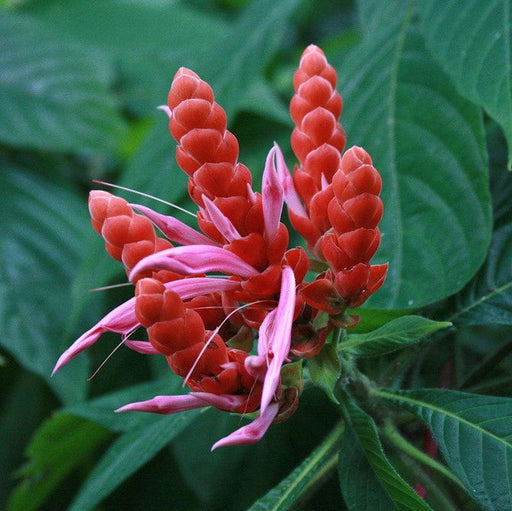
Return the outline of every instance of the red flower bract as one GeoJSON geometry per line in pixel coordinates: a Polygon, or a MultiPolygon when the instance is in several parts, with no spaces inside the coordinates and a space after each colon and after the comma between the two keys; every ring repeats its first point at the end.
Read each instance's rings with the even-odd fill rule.
{"type": "Polygon", "coordinates": [[[213,447],[256,442],[272,423],[287,419],[295,410],[303,383],[289,376],[297,371],[280,371],[288,362],[314,356],[321,351],[332,328],[353,326],[357,321],[346,313],[347,308],[361,305],[384,282],[387,266],[369,264],[381,241],[378,224],[382,216],[381,179],[370,158],[362,148],[352,147],[342,156],[346,136],[338,120],[344,104],[336,88],[336,73],[318,46],[307,47],[294,78],[295,94],[291,101],[290,112],[295,124],[290,143],[299,161],[292,176],[277,145],[271,148],[265,163],[261,193],[253,191],[251,171],[239,161],[238,139],[227,129],[227,119],[210,86],[191,70],[182,68],[176,73],[168,97],[169,130],[178,144],[175,158],[187,177],[189,194],[198,207],[197,220],[201,233],[178,220],[101,191],[91,191],[89,205],[93,227],[104,239],[108,254],[123,263],[130,280],[136,285],[135,297],[113,310],[81,337],[59,358],[54,372],[93,343],[106,331],[121,333],[126,346],[140,353],[165,356],[171,370],[182,378],[192,392],[185,396],[161,396],[124,406],[117,411],[143,411],[157,413],[174,413],[205,406],[238,413],[259,412],[257,419],[216,443],[213,447]],[[287,203],[291,224],[304,238],[312,255],[325,263],[325,270],[311,282],[304,281],[310,267],[310,260],[303,247],[289,248],[289,231],[281,221],[283,202],[287,203]],[[139,328],[145,328],[148,341],[129,340],[130,335],[139,328]],[[251,352],[254,339],[258,339],[256,352],[251,352]],[[156,234],[153,223],[165,237],[156,234]]]}

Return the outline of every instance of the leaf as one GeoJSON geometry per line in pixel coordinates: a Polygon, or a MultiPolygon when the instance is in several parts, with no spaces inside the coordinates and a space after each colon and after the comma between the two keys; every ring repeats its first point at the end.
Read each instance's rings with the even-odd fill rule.
{"type": "Polygon", "coordinates": [[[0,17],[0,46],[4,49],[0,55],[0,138],[4,143],[18,147],[39,149],[47,151],[68,151],[87,152],[98,151],[111,152],[116,149],[124,129],[124,125],[109,91],[110,80],[105,68],[89,53],[71,46],[57,37],[38,23],[25,17],[2,13],[0,17]]]}
{"type": "Polygon", "coordinates": [[[512,472],[512,399],[498,397],[477,395],[442,389],[425,389],[409,391],[374,390],[373,394],[382,398],[391,400],[401,407],[407,409],[427,423],[447,463],[466,488],[469,494],[485,509],[491,511],[509,511],[512,507],[512,480],[510,476],[512,472]]]}
{"type": "Polygon", "coordinates": [[[89,230],[82,201],[70,190],[62,185],[58,186],[21,170],[8,170],[4,168],[0,174],[0,187],[2,194],[0,205],[0,227],[2,234],[0,241],[0,253],[3,262],[0,273],[0,321],[3,326],[3,334],[0,338],[0,344],[7,350],[27,369],[43,377],[65,402],[76,402],[83,398],[86,386],[86,360],[82,358],[74,362],[55,377],[50,377],[51,371],[61,351],[70,340],[63,337],[68,314],[68,303],[70,299],[70,282],[83,257],[83,249],[89,230]]]}
{"type": "Polygon", "coordinates": [[[350,398],[344,397],[342,405],[344,415],[351,428],[346,431],[339,456],[339,472],[340,484],[344,499],[349,511],[387,511],[391,510],[406,511],[425,511],[430,509],[427,503],[423,501],[395,470],[388,460],[382,448],[373,419],[361,410],[350,398]]]}
{"type": "Polygon", "coordinates": [[[248,511],[282,511],[290,509],[297,503],[320,481],[333,469],[338,460],[339,443],[342,437],[344,430],[344,426],[338,426],[332,432],[310,455],[276,486],[251,506],[248,511]]]}
{"type": "Polygon", "coordinates": [[[212,47],[216,48],[228,29],[228,25],[219,17],[213,17],[210,12],[190,8],[182,2],[119,2],[115,0],[90,0],[85,3],[80,0],[68,0],[63,2],[36,3],[28,8],[29,12],[62,40],[69,41],[93,53],[106,65],[120,74],[123,98],[128,103],[131,110],[141,115],[146,115],[165,101],[173,75],[180,66],[197,67],[200,57],[212,47]]]}
{"type": "Polygon", "coordinates": [[[22,482],[17,486],[10,499],[7,511],[30,511],[40,509],[41,505],[72,471],[84,464],[97,449],[102,444],[108,439],[109,434],[105,429],[85,420],[62,414],[57,414],[42,424],[27,447],[26,454],[31,460],[20,472],[23,477],[22,482]]]}
{"type": "Polygon", "coordinates": [[[146,423],[151,423],[154,419],[154,415],[143,413],[114,413],[114,410],[128,403],[150,399],[157,395],[171,395],[183,393],[182,380],[169,371],[168,376],[159,380],[135,385],[96,398],[89,401],[70,406],[64,409],[61,413],[72,414],[93,421],[114,432],[126,432],[146,423]]]}
{"type": "Polygon", "coordinates": [[[416,342],[434,331],[451,326],[451,322],[440,322],[421,317],[421,316],[410,315],[400,317],[392,320],[376,330],[367,333],[359,334],[349,334],[347,340],[339,345],[339,350],[350,353],[357,356],[378,356],[404,348],[416,342]]]}
{"type": "Polygon", "coordinates": [[[204,52],[204,60],[205,78],[212,86],[218,101],[225,109],[229,118],[234,114],[239,104],[245,100],[247,92],[257,80],[272,56],[279,48],[287,27],[287,21],[298,4],[298,0],[282,0],[278,2],[271,0],[252,1],[245,9],[230,30],[226,31],[224,39],[217,46],[212,45],[209,52],[204,52]]]}
{"type": "Polygon", "coordinates": [[[327,344],[318,355],[310,359],[308,365],[313,382],[324,390],[332,401],[337,403],[338,401],[333,392],[336,382],[340,376],[341,368],[335,348],[331,344],[327,344]]]}
{"type": "Polygon", "coordinates": [[[495,228],[489,252],[485,264],[475,277],[457,297],[456,307],[458,311],[450,318],[458,325],[512,325],[512,204],[510,200],[512,192],[512,181],[509,173],[504,173],[502,168],[494,168],[492,175],[495,228]]]}
{"type": "Polygon", "coordinates": [[[384,286],[367,301],[370,308],[416,308],[439,300],[460,290],[475,273],[484,260],[490,239],[491,214],[485,141],[480,108],[459,96],[448,78],[427,53],[412,17],[412,2],[360,0],[364,38],[339,65],[340,90],[344,98],[342,121],[348,134],[348,147],[354,144],[365,146],[383,177],[384,216],[381,225],[383,235],[381,247],[375,261],[391,263],[384,286]]]}
{"type": "Polygon", "coordinates": [[[192,410],[184,413],[168,416],[151,416],[151,423],[145,423],[121,435],[109,448],[81,487],[79,492],[68,511],[88,511],[108,495],[124,481],[151,459],[198,416],[201,410],[192,410]]]}
{"type": "Polygon", "coordinates": [[[484,108],[488,114],[500,124],[508,141],[509,151],[509,169],[512,165],[512,64],[510,51],[511,29],[509,20],[511,8],[510,0],[488,0],[484,2],[477,0],[466,1],[462,4],[456,0],[441,1],[435,0],[427,0],[418,4],[423,30],[427,45],[436,59],[453,80],[460,94],[484,108]]]}
{"type": "MultiPolygon", "coordinates": [[[[143,140],[137,151],[128,162],[120,180],[119,184],[145,193],[173,203],[178,203],[187,192],[187,175],[179,169],[174,157],[176,145],[168,130],[168,120],[166,114],[160,113],[154,125],[143,140]]],[[[129,201],[153,207],[154,201],[148,201],[143,197],[130,195],[129,201]]]]}

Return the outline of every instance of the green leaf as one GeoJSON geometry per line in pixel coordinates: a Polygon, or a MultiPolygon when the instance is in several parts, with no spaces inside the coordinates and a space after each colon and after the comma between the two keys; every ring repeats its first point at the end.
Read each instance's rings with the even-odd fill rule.
{"type": "Polygon", "coordinates": [[[23,477],[22,482],[17,486],[10,499],[8,507],[8,511],[28,511],[37,510],[70,473],[85,463],[97,449],[101,445],[108,439],[109,433],[103,428],[91,422],[64,414],[57,414],[42,424],[27,447],[26,454],[31,460],[20,472],[23,477]]]}
{"type": "Polygon", "coordinates": [[[409,410],[427,423],[447,463],[466,488],[469,494],[488,511],[509,511],[512,507],[512,480],[510,476],[512,472],[512,399],[471,394],[441,389],[425,389],[408,391],[380,390],[373,391],[374,395],[390,400],[402,407],[409,410]]]}
{"type": "Polygon", "coordinates": [[[336,382],[340,376],[341,368],[335,348],[330,344],[326,344],[320,353],[308,361],[308,365],[313,382],[324,390],[332,401],[337,403],[338,401],[333,392],[336,382]]]}
{"type": "Polygon", "coordinates": [[[69,41],[96,55],[97,59],[120,74],[123,98],[128,103],[131,110],[141,115],[146,115],[165,101],[173,75],[180,66],[196,68],[201,57],[213,47],[218,49],[219,43],[229,29],[227,23],[219,17],[215,18],[209,13],[190,8],[182,2],[119,2],[115,0],[68,0],[64,2],[38,2],[28,8],[31,14],[62,40],[69,41]]]}
{"type": "Polygon", "coordinates": [[[70,341],[62,336],[68,319],[68,305],[70,298],[70,283],[83,257],[83,247],[90,229],[86,217],[86,210],[81,199],[64,186],[51,183],[21,170],[11,170],[3,169],[0,175],[0,187],[3,195],[0,204],[0,227],[2,234],[0,241],[0,252],[3,262],[0,277],[0,321],[3,326],[3,334],[0,338],[0,344],[7,350],[27,369],[43,377],[65,402],[76,402],[83,398],[86,386],[86,360],[82,358],[72,363],[54,378],[50,377],[51,371],[60,353],[70,341]]]}
{"type": "Polygon", "coordinates": [[[345,428],[341,425],[333,430],[331,434],[299,465],[285,478],[276,486],[251,506],[248,511],[284,511],[290,509],[298,502],[320,481],[333,469],[338,460],[339,443],[342,437],[345,428]]]}
{"type": "MultiPolygon", "coordinates": [[[[168,120],[166,114],[160,113],[155,124],[143,140],[135,154],[130,158],[119,182],[120,185],[151,195],[172,203],[178,203],[187,192],[187,176],[178,166],[174,158],[176,145],[168,130],[168,120]]],[[[130,202],[143,204],[151,207],[155,207],[155,202],[136,195],[130,195],[128,199],[130,202]]]]}
{"type": "Polygon", "coordinates": [[[93,421],[114,432],[127,432],[143,424],[150,423],[154,420],[154,415],[142,413],[114,413],[114,410],[128,403],[150,399],[157,395],[174,395],[183,393],[182,380],[169,371],[168,376],[159,380],[135,385],[99,397],[89,401],[70,406],[64,409],[62,413],[77,415],[86,419],[93,421]]]}
{"type": "Polygon", "coordinates": [[[362,334],[349,334],[347,340],[339,345],[339,350],[350,353],[357,356],[378,356],[404,348],[416,342],[427,335],[437,330],[451,326],[451,322],[440,322],[421,317],[421,316],[410,315],[397,318],[387,323],[381,327],[373,331],[362,334]]]}
{"type": "Polygon", "coordinates": [[[495,228],[488,256],[484,265],[475,277],[457,297],[456,307],[457,311],[451,318],[456,324],[467,325],[512,325],[512,204],[510,200],[512,193],[512,181],[509,173],[503,172],[503,165],[492,169],[492,188],[494,208],[494,217],[495,228]]]}
{"type": "Polygon", "coordinates": [[[390,263],[387,279],[382,288],[369,299],[370,308],[416,308],[451,295],[462,288],[478,270],[486,255],[491,233],[491,214],[485,141],[480,108],[459,96],[448,77],[427,53],[412,17],[412,2],[360,0],[364,38],[339,65],[340,90],[344,98],[344,112],[341,119],[347,131],[349,146],[356,144],[367,148],[383,178],[384,215],[381,225],[383,235],[381,247],[374,261],[390,263]]]}
{"type": "Polygon", "coordinates": [[[382,448],[374,421],[350,399],[346,397],[343,401],[342,406],[347,422],[352,427],[346,431],[339,456],[339,471],[340,485],[346,505],[350,511],[387,511],[391,510],[406,511],[425,511],[430,509],[427,503],[423,501],[396,471],[387,458],[382,448]]]}
{"type": "Polygon", "coordinates": [[[463,4],[456,0],[426,0],[418,4],[423,30],[427,45],[436,59],[453,80],[460,94],[484,108],[488,114],[500,124],[508,141],[509,151],[509,169],[512,165],[512,65],[510,49],[510,42],[512,35],[510,23],[511,4],[509,0],[488,0],[484,2],[477,0],[466,0],[463,4]]]}
{"type": "Polygon", "coordinates": [[[218,46],[211,45],[209,52],[205,52],[204,59],[205,78],[212,86],[217,97],[217,101],[225,108],[229,118],[236,110],[239,103],[245,99],[247,92],[256,81],[273,55],[279,48],[286,31],[288,19],[298,4],[298,0],[282,0],[278,2],[271,0],[252,1],[244,10],[218,46]]]}
{"type": "Polygon", "coordinates": [[[3,13],[0,17],[0,45],[3,49],[0,55],[0,138],[4,143],[18,147],[33,148],[49,151],[103,151],[110,152],[117,149],[124,127],[109,90],[109,77],[105,68],[89,53],[71,46],[57,37],[38,23],[27,18],[3,13]]]}
{"type": "Polygon", "coordinates": [[[109,448],[86,480],[68,511],[87,511],[93,508],[124,481],[151,459],[198,416],[201,410],[192,410],[184,413],[168,416],[157,416],[151,415],[151,423],[145,423],[121,435],[109,448]]]}

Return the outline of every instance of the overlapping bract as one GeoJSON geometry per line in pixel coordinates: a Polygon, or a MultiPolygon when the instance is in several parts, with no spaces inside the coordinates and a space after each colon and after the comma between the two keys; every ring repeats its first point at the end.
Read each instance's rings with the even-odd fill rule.
{"type": "Polygon", "coordinates": [[[355,323],[345,309],[361,305],[383,282],[387,266],[369,264],[381,240],[378,226],[383,210],[380,198],[381,180],[368,154],[362,148],[352,147],[342,156],[346,136],[338,120],[342,110],[342,100],[336,89],[336,73],[320,49],[313,45],[306,49],[294,78],[295,93],[289,109],[295,124],[290,143],[300,163],[290,175],[279,147],[272,147],[265,164],[261,193],[253,191],[250,169],[238,161],[239,150],[237,138],[228,130],[225,111],[216,103],[211,87],[192,71],[182,68],[176,73],[168,97],[169,130],[178,144],[175,160],[188,177],[188,192],[198,207],[197,220],[201,232],[143,206],[133,205],[106,192],[91,191],[89,204],[93,226],[104,239],[108,253],[123,263],[130,280],[136,285],[135,297],[113,311],[76,341],[58,360],[55,370],[95,342],[105,330],[121,333],[127,347],[142,353],[165,355],[171,370],[182,377],[192,392],[185,396],[162,396],[121,407],[119,411],[136,410],[168,414],[208,405],[239,414],[260,411],[256,420],[216,443],[214,447],[257,442],[272,423],[287,418],[294,412],[302,382],[281,378],[281,367],[294,359],[312,357],[321,350],[331,329],[355,323]],[[328,268],[312,282],[303,281],[311,265],[303,247],[288,248],[289,234],[280,217],[286,201],[291,224],[304,238],[313,257],[323,260],[328,268]],[[135,341],[128,338],[139,326],[146,329],[148,341],[135,341]],[[157,236],[152,223],[157,226],[167,239],[157,236]],[[207,276],[208,272],[225,273],[225,277],[207,276]],[[258,339],[256,353],[251,352],[254,339],[258,339]]]}

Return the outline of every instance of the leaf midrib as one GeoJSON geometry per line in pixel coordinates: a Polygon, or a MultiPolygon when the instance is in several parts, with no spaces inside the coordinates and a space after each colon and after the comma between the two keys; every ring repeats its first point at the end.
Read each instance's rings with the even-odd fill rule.
{"type": "Polygon", "coordinates": [[[512,444],[499,437],[493,433],[479,426],[456,414],[429,403],[422,403],[421,401],[399,394],[394,394],[378,389],[373,389],[370,393],[386,399],[395,400],[406,402],[415,406],[420,406],[445,415],[450,418],[474,429],[490,437],[508,448],[512,449],[512,444]]]}

